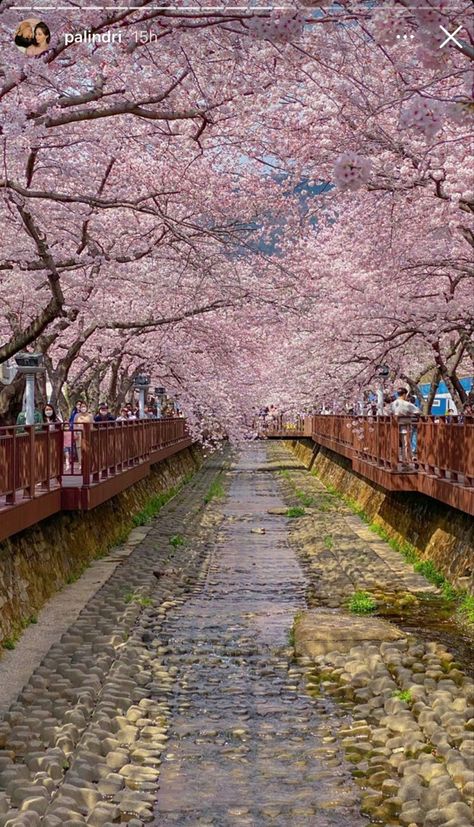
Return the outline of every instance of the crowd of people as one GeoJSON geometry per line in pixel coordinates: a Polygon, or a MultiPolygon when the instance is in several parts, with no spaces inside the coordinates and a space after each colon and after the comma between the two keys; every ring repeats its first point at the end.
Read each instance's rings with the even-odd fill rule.
{"type": "MultiPolygon", "coordinates": [[[[107,402],[101,402],[94,413],[86,399],[79,399],[74,405],[68,417],[63,419],[54,406],[49,402],[40,409],[35,407],[34,416],[34,431],[43,431],[50,428],[63,431],[64,473],[79,473],[81,468],[83,435],[85,425],[98,425],[109,422],[131,422],[135,420],[166,419],[183,416],[182,412],[172,399],[166,398],[162,405],[151,396],[144,410],[144,415],[140,417],[140,409],[138,405],[132,403],[121,406],[116,417],[112,412],[107,402]]],[[[26,421],[26,410],[21,410],[16,419],[17,433],[25,433],[26,421]]]]}
{"type": "MultiPolygon", "coordinates": [[[[34,409],[34,422],[35,430],[40,431],[48,427],[56,428],[60,425],[63,432],[64,460],[64,470],[67,474],[73,469],[75,462],[80,469],[82,454],[82,446],[84,425],[141,420],[151,420],[166,419],[184,416],[172,399],[166,399],[162,406],[152,396],[144,409],[144,416],[140,416],[140,410],[138,405],[130,403],[121,407],[117,415],[113,414],[107,402],[101,402],[94,413],[87,401],[80,398],[74,405],[68,418],[63,419],[52,404],[48,403],[41,409],[34,409]]],[[[18,433],[22,433],[26,424],[26,411],[22,410],[17,417],[18,433]]]]}
{"type": "MultiPolygon", "coordinates": [[[[52,404],[48,403],[41,409],[35,409],[34,416],[34,424],[41,426],[59,423],[71,426],[75,426],[88,423],[119,422],[143,419],[155,419],[181,417],[182,413],[173,401],[169,398],[161,407],[152,397],[144,408],[144,416],[140,417],[139,406],[135,404],[128,404],[120,408],[117,415],[113,414],[107,402],[101,402],[94,413],[86,400],[78,400],[74,405],[68,418],[64,420],[52,404]]],[[[16,424],[23,427],[26,423],[26,411],[22,410],[17,417],[16,424]]]]}
{"type": "MultiPolygon", "coordinates": [[[[364,395],[364,399],[355,404],[335,405],[329,407],[322,405],[306,411],[296,418],[296,424],[287,421],[274,405],[266,406],[254,410],[254,437],[264,437],[276,429],[290,430],[302,423],[306,414],[359,416],[373,418],[380,417],[395,417],[398,423],[400,442],[400,459],[404,464],[416,462],[417,456],[418,431],[417,422],[422,413],[418,398],[405,387],[400,386],[395,393],[386,392],[381,395],[370,391],[364,395]]],[[[448,422],[463,422],[465,418],[474,416],[474,387],[470,393],[462,413],[458,413],[452,402],[448,402],[446,412],[442,417],[437,415],[433,421],[439,422],[441,418],[448,422]]]]}

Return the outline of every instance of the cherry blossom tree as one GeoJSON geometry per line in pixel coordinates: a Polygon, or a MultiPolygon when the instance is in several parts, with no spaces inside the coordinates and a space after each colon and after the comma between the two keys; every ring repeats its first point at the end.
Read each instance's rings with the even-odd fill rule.
{"type": "MultiPolygon", "coordinates": [[[[426,373],[447,381],[459,405],[466,400],[458,376],[472,370],[472,214],[474,202],[468,152],[472,137],[472,5],[436,0],[367,4],[311,2],[279,11],[157,9],[145,0],[128,9],[80,12],[76,7],[46,13],[53,36],[50,50],[35,60],[26,60],[11,41],[19,17],[8,1],[0,7],[2,53],[10,58],[0,83],[2,169],[0,179],[3,242],[0,269],[0,364],[27,347],[43,351],[54,402],[66,410],[73,394],[93,391],[118,401],[130,392],[134,371],[145,369],[177,395],[195,427],[203,421],[241,434],[249,409],[272,396],[289,409],[310,405],[327,393],[348,399],[370,383],[380,360],[389,362],[393,376],[415,384],[426,373]],[[68,43],[65,35],[86,30],[98,36],[114,31],[121,42],[68,43]],[[463,25],[456,41],[442,42],[455,25],[463,25]]],[[[0,393],[0,417],[12,409],[11,387],[0,393]]]]}

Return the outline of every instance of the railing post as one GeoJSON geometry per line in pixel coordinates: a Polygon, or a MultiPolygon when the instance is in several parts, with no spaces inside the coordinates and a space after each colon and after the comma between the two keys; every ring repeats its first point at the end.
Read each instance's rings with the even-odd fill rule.
{"type": "MultiPolygon", "coordinates": [[[[59,437],[59,449],[60,453],[59,460],[59,477],[57,478],[61,487],[62,485],[62,480],[64,472],[65,456],[65,431],[62,422],[58,427],[60,436],[59,437]]],[[[70,451],[72,452],[72,438],[70,451]]]]}
{"type": "Polygon", "coordinates": [[[17,448],[17,428],[13,426],[13,431],[11,453],[10,462],[11,460],[11,486],[12,484],[11,492],[6,497],[6,504],[11,505],[16,504],[17,478],[18,455],[17,448]]]}
{"type": "Polygon", "coordinates": [[[398,417],[392,417],[390,421],[390,437],[389,466],[395,470],[398,470],[400,459],[400,430],[398,417]]]}
{"type": "Polygon", "coordinates": [[[29,483],[28,490],[30,498],[33,498],[35,493],[36,461],[35,450],[36,452],[35,439],[35,425],[31,425],[29,426],[24,426],[27,428],[29,443],[29,461],[28,465],[29,479],[29,483]]]}
{"type": "Polygon", "coordinates": [[[384,438],[386,431],[386,423],[384,419],[380,416],[375,416],[375,460],[377,465],[385,465],[385,457],[382,457],[382,445],[387,444],[384,438]]]}
{"type": "Polygon", "coordinates": [[[463,451],[464,463],[463,467],[464,479],[464,485],[471,487],[474,485],[474,419],[468,417],[464,417],[463,428],[463,451]]]}
{"type": "Polygon", "coordinates": [[[45,471],[46,477],[40,482],[42,483],[41,487],[46,490],[50,490],[51,463],[51,437],[50,430],[52,426],[46,423],[46,466],[45,471]]]}
{"type": "Polygon", "coordinates": [[[81,426],[83,427],[81,443],[81,468],[83,480],[83,485],[90,485],[91,477],[91,423],[85,423],[81,426]]]}
{"type": "Polygon", "coordinates": [[[103,430],[101,449],[99,451],[99,461],[101,466],[102,466],[100,475],[102,479],[107,479],[109,475],[108,469],[109,453],[109,443],[110,439],[109,422],[105,422],[105,424],[100,424],[97,429],[99,432],[99,436],[103,430]]]}

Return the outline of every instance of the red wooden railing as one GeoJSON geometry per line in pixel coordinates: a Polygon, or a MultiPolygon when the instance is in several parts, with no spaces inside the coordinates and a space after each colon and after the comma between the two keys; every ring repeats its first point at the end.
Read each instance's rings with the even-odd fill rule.
{"type": "Polygon", "coordinates": [[[305,418],[304,435],[311,438],[314,442],[350,459],[354,470],[390,490],[415,491],[426,494],[474,515],[474,417],[441,418],[429,416],[412,419],[400,417],[360,417],[336,415],[313,415],[305,418]],[[412,435],[416,432],[416,451],[412,450],[412,435]]]}
{"type": "MultiPolygon", "coordinates": [[[[0,427],[0,541],[62,508],[89,508],[113,495],[147,474],[150,465],[191,443],[182,418],[78,425],[68,434],[68,425],[0,427]]],[[[418,491],[474,515],[474,418],[450,418],[419,417],[415,422],[394,417],[363,417],[328,415],[314,415],[288,422],[281,416],[259,427],[262,436],[291,438],[310,437],[314,442],[348,458],[354,470],[389,490],[418,491]],[[417,433],[416,455],[412,456],[410,444],[413,427],[417,433]]]]}
{"type": "Polygon", "coordinates": [[[186,436],[185,420],[181,418],[175,419],[143,420],[77,425],[73,426],[72,431],[71,447],[70,460],[63,473],[68,476],[82,475],[85,486],[117,474],[148,460],[153,461],[153,454],[164,448],[184,440],[186,436]]]}
{"type": "Polygon", "coordinates": [[[259,417],[255,420],[254,425],[255,430],[261,438],[270,437],[300,437],[304,435],[304,418],[300,417],[293,418],[280,415],[263,418],[259,417]]]}
{"type": "Polygon", "coordinates": [[[78,508],[89,507],[87,499],[73,494],[89,489],[93,490],[114,479],[114,487],[105,488],[104,497],[112,496],[140,477],[135,470],[135,477],[131,476],[133,469],[140,469],[141,476],[146,475],[148,466],[191,444],[183,418],[176,419],[146,420],[77,425],[70,430],[68,424],[0,427],[0,541],[45,517],[65,508],[78,508]]]}
{"type": "Polygon", "coordinates": [[[62,424],[39,430],[39,426],[33,427],[0,427],[0,503],[11,505],[16,503],[19,497],[23,498],[26,494],[31,498],[42,492],[50,490],[53,485],[58,484],[62,474],[63,452],[63,437],[62,424]]]}
{"type": "Polygon", "coordinates": [[[453,417],[449,419],[430,417],[420,417],[415,420],[399,417],[362,417],[327,415],[315,415],[306,418],[305,433],[316,441],[352,458],[359,458],[394,472],[411,472],[416,470],[471,487],[474,483],[474,418],[453,417]],[[409,444],[414,430],[417,438],[416,453],[412,456],[409,444]]]}

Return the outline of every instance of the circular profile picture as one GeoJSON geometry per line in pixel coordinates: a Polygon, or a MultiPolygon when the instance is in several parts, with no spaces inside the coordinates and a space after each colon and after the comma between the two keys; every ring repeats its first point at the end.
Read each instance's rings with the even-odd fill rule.
{"type": "Polygon", "coordinates": [[[14,39],[15,44],[20,51],[29,57],[34,57],[42,54],[48,50],[51,38],[51,34],[49,29],[45,22],[37,18],[30,18],[22,21],[18,26],[15,32],[14,39]]]}

